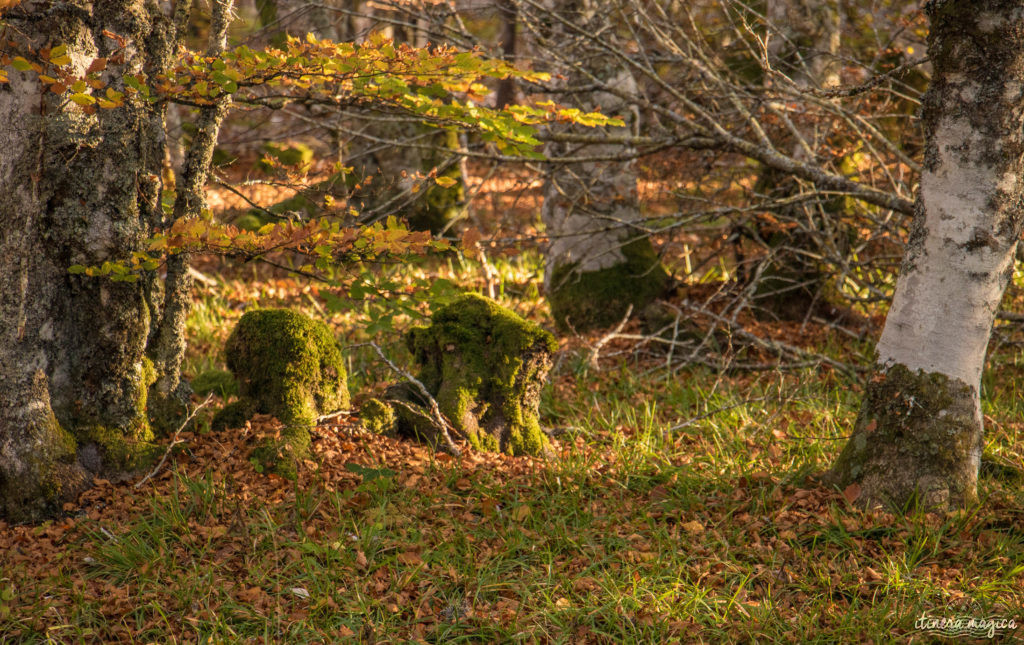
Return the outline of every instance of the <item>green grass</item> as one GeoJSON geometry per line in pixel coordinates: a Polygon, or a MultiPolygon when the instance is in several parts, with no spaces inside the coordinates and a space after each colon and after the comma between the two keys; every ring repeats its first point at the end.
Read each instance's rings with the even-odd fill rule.
{"type": "MultiPolygon", "coordinates": [[[[1024,545],[1018,489],[990,476],[981,480],[982,503],[970,512],[938,516],[912,513],[906,518],[849,509],[839,496],[805,485],[804,476],[828,466],[854,416],[857,394],[852,383],[823,382],[813,370],[789,377],[771,373],[730,382],[702,369],[667,379],[638,379],[629,368],[577,375],[561,395],[546,393],[546,423],[573,428],[561,436],[561,457],[545,462],[496,457],[441,462],[420,447],[389,443],[348,429],[319,442],[354,442],[349,468],[323,457],[325,467],[294,484],[278,480],[280,500],[238,496],[245,480],[212,473],[209,464],[177,465],[164,495],[140,495],[134,515],[81,521],[82,532],[64,547],[68,562],[54,577],[24,581],[9,564],[0,579],[40,599],[4,616],[0,628],[26,642],[104,640],[129,632],[137,642],[196,641],[318,642],[360,638],[382,642],[845,642],[894,639],[910,633],[919,614],[1009,615],[1021,606],[1024,545]],[[56,615],[43,599],[46,594],[66,600],[56,615]],[[324,479],[334,470],[347,474],[345,482],[324,479]]],[[[1009,433],[992,438],[991,451],[1019,453],[1009,433]]]]}

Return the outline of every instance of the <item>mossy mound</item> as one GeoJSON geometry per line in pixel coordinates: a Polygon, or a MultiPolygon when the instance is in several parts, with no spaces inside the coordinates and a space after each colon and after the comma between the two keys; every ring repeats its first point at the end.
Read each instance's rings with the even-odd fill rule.
{"type": "Polygon", "coordinates": [[[264,309],[247,312],[241,319],[225,345],[226,362],[238,382],[240,399],[237,406],[228,406],[214,419],[218,426],[229,421],[237,422],[237,414],[249,411],[272,415],[284,424],[279,441],[258,448],[256,455],[264,467],[283,475],[294,474],[294,462],[308,453],[309,431],[319,415],[348,407],[349,403],[346,372],[341,353],[331,331],[325,324],[289,309],[264,309]]]}
{"type": "Polygon", "coordinates": [[[637,313],[663,294],[668,285],[670,277],[660,261],[648,238],[642,237],[626,244],[621,248],[626,261],[607,268],[588,272],[577,272],[575,263],[557,267],[551,277],[546,295],[556,326],[563,331],[574,330],[578,332],[610,327],[621,321],[630,304],[637,313]]]}
{"type": "Polygon", "coordinates": [[[503,452],[515,455],[536,455],[545,452],[547,441],[537,420],[540,392],[551,365],[552,354],[557,350],[557,343],[549,333],[491,300],[475,294],[465,294],[436,312],[429,327],[412,329],[407,338],[408,345],[421,369],[419,378],[437,401],[442,413],[451,420],[456,430],[478,449],[503,452]]]}
{"type": "Polygon", "coordinates": [[[254,403],[251,399],[236,400],[226,405],[215,414],[211,421],[211,430],[216,431],[220,431],[233,428],[242,428],[248,420],[257,413],[254,403]]]}
{"type": "MultiPolygon", "coordinates": [[[[297,168],[301,170],[308,170],[314,158],[314,151],[308,145],[301,143],[283,144],[268,142],[262,146],[263,152],[278,163],[282,165],[297,168]]],[[[256,163],[256,168],[267,173],[272,170],[272,166],[262,159],[256,163]]]]}
{"type": "Polygon", "coordinates": [[[394,431],[397,419],[395,411],[391,406],[384,402],[374,398],[366,401],[360,408],[360,419],[364,428],[375,434],[388,434],[394,431]]]}

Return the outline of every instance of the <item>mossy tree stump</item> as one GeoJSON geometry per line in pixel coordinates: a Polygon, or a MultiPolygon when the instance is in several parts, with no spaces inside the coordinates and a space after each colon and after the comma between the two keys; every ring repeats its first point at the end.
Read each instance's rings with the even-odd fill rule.
{"type": "Polygon", "coordinates": [[[295,462],[307,454],[310,440],[309,431],[319,415],[348,407],[347,375],[341,353],[331,331],[325,324],[289,309],[266,309],[246,312],[230,336],[225,346],[226,362],[238,382],[239,400],[219,411],[212,422],[215,429],[240,425],[254,413],[274,415],[283,425],[280,436],[259,446],[253,455],[262,466],[284,476],[295,476],[295,462]]]}
{"type": "MultiPolygon", "coordinates": [[[[430,327],[412,329],[406,340],[420,368],[419,379],[436,400],[441,411],[451,422],[456,431],[477,449],[502,452],[514,455],[539,455],[546,451],[547,439],[540,427],[538,416],[540,393],[552,364],[552,355],[558,348],[552,335],[491,300],[475,294],[466,294],[435,312],[430,327]]],[[[409,387],[406,400],[395,406],[395,419],[399,432],[422,434],[422,424],[411,418],[416,398],[409,387]]],[[[429,413],[424,412],[423,419],[429,419],[429,413]]]]}

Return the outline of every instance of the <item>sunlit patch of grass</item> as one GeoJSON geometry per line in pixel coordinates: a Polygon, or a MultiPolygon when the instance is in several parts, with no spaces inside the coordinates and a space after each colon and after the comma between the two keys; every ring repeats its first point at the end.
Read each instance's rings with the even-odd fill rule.
{"type": "Polygon", "coordinates": [[[193,299],[193,303],[186,321],[186,333],[189,345],[181,370],[187,375],[194,376],[211,369],[224,369],[222,347],[240,313],[232,309],[229,302],[217,293],[205,292],[193,299]]]}

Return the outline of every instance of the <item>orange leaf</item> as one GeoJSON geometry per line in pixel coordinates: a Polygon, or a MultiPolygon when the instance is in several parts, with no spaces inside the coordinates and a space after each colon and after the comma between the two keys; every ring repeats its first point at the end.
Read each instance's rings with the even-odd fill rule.
{"type": "Polygon", "coordinates": [[[846,487],[843,492],[843,496],[848,503],[852,503],[860,497],[862,490],[860,485],[855,482],[846,487]]]}

